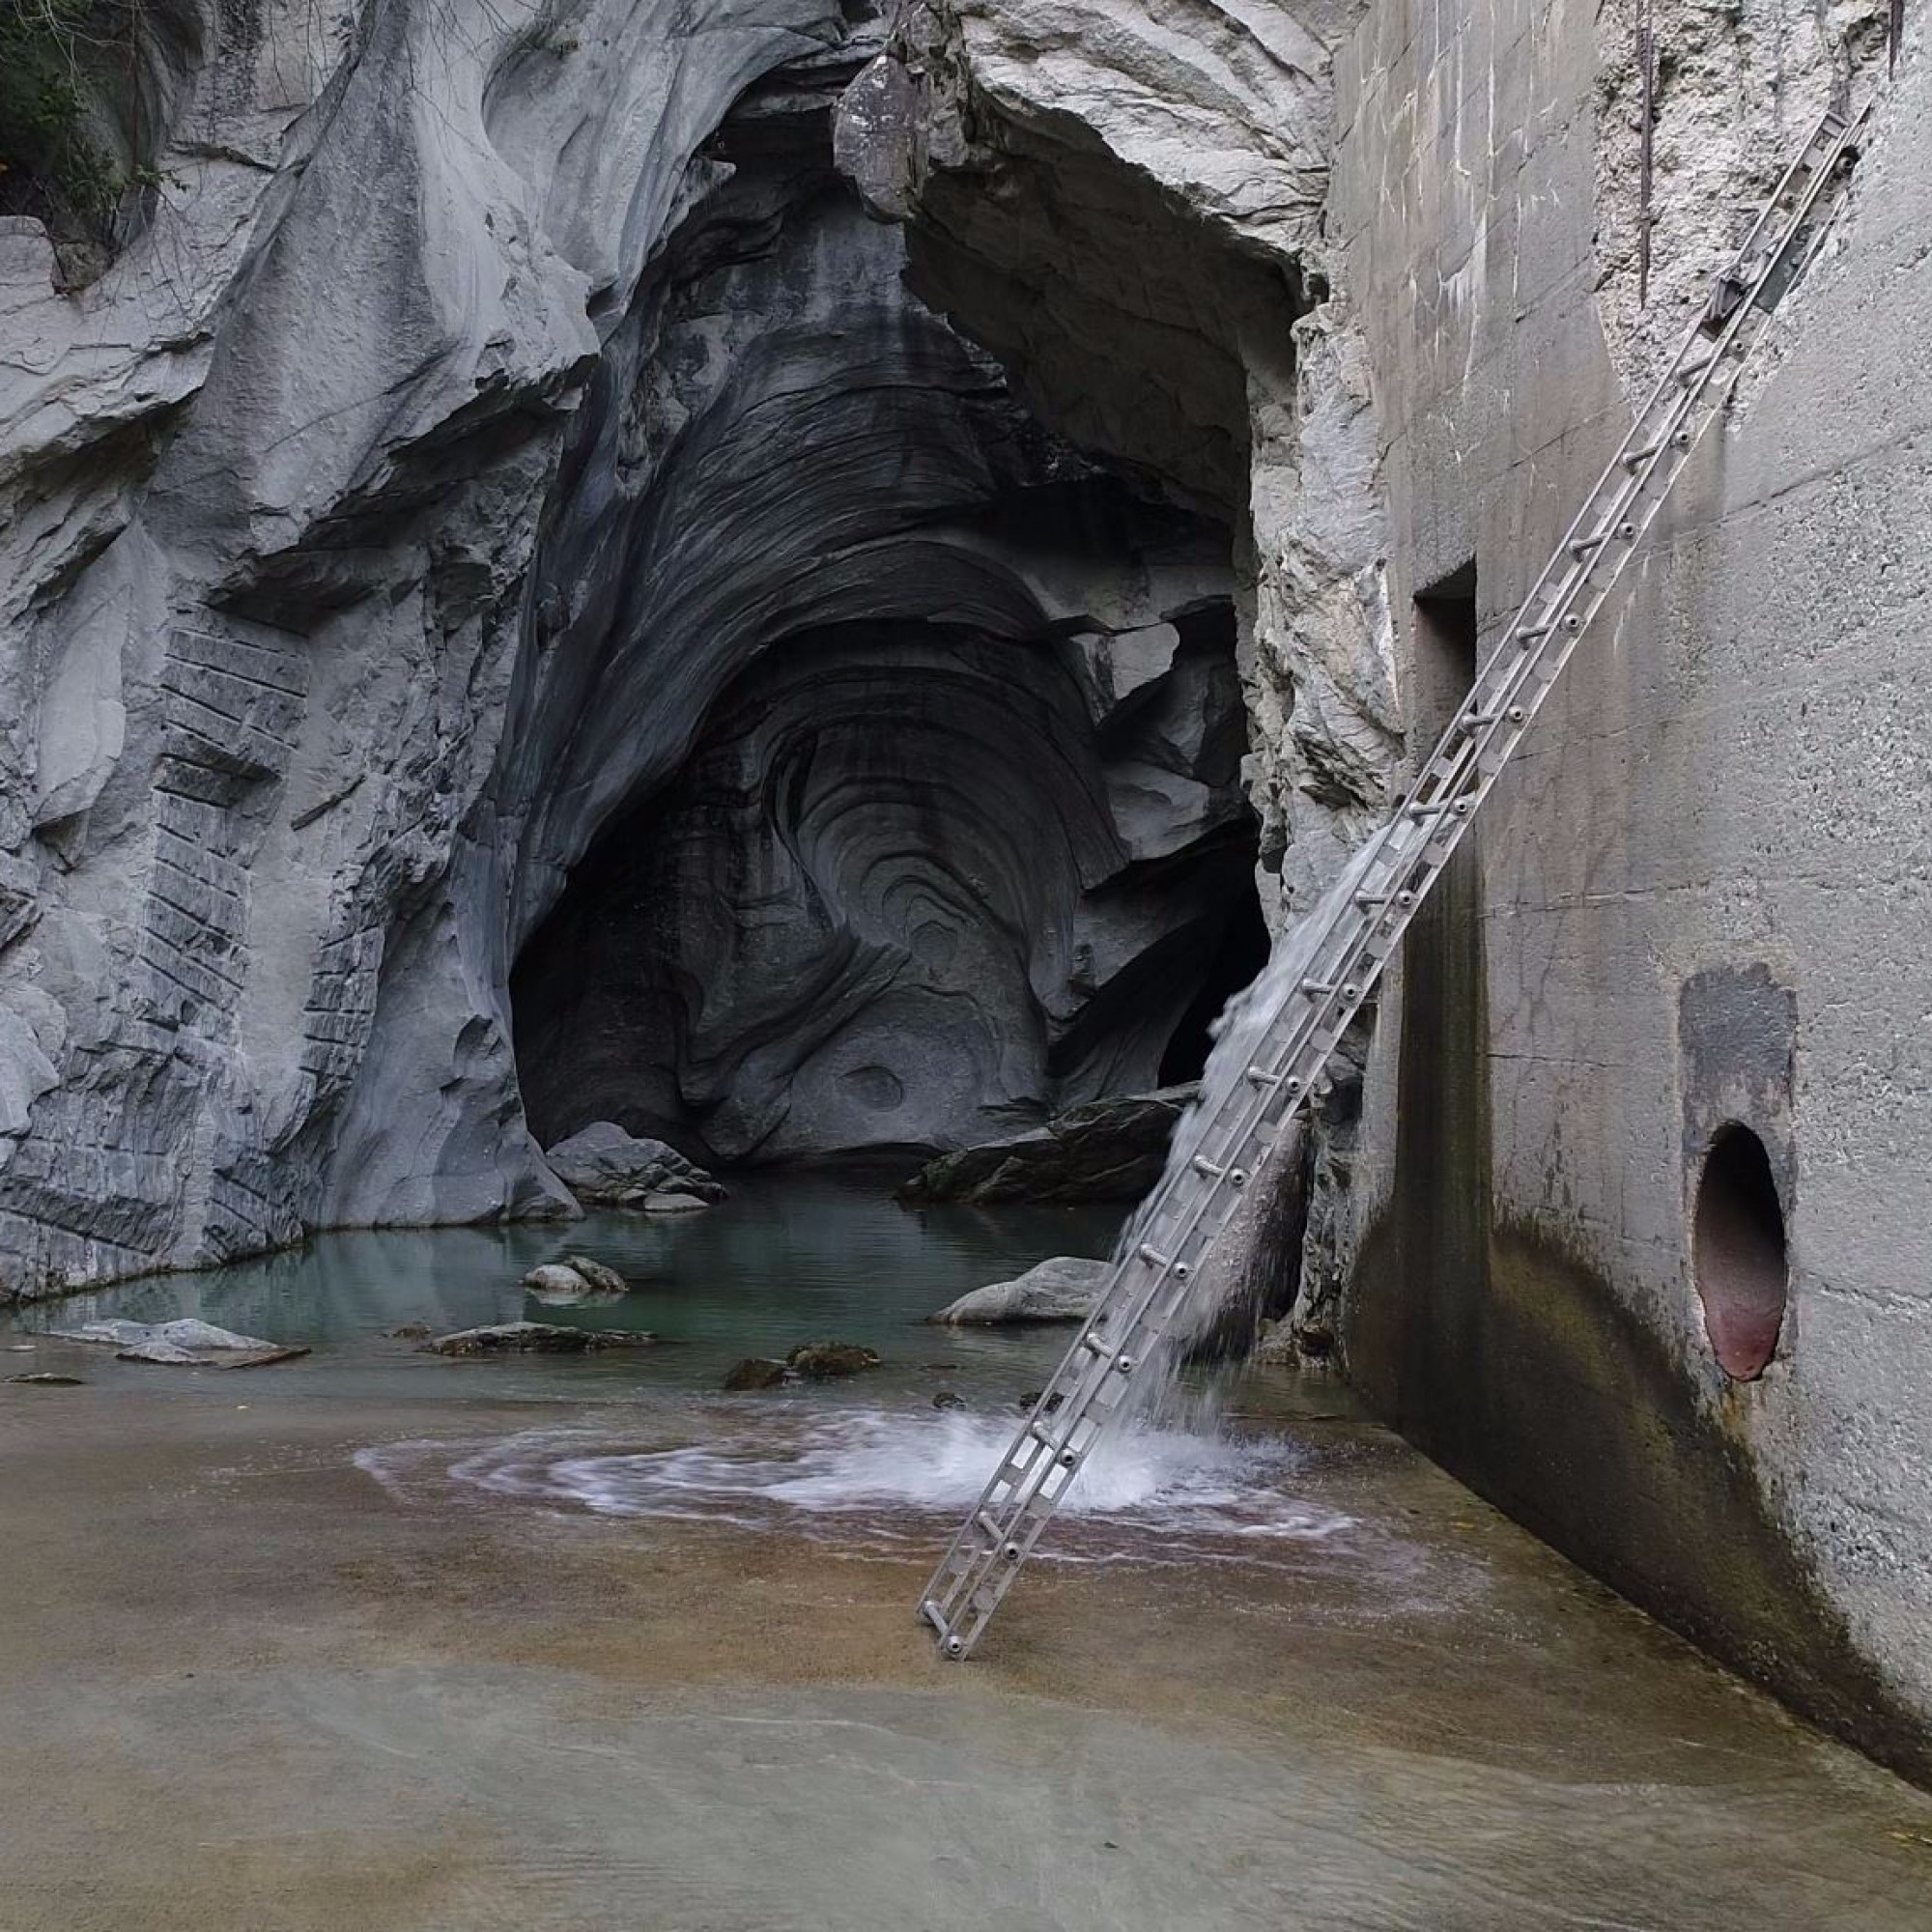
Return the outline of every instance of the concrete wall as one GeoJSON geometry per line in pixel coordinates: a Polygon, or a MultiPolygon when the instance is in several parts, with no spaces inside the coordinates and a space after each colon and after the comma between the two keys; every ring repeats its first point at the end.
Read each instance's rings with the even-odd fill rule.
{"type": "MultiPolygon", "coordinates": [[[[1354,1271],[1342,1339],[1350,1371],[1419,1444],[1580,1560],[1843,1732],[1921,1776],[1932,1773],[1932,667],[1919,639],[1932,565],[1932,68],[1909,56],[1874,128],[1834,242],[1780,314],[1739,419],[1707,437],[1624,595],[1609,609],[1486,814],[1474,873],[1416,937],[1383,1000],[1369,1074],[1354,1271]],[[1790,1235],[1790,1295],[1775,1357],[1759,1379],[1732,1380],[1715,1359],[1693,1274],[1691,1204],[1709,1137],[1727,1119],[1744,1119],[1764,1140],[1790,1235]]],[[[1337,158],[1328,224],[1338,276],[1369,337],[1392,536],[1391,597],[1415,691],[1410,599],[1473,557],[1485,647],[1492,643],[1631,417],[1627,387],[1687,322],[1684,250],[1663,266],[1651,313],[1634,310],[1629,254],[1605,251],[1631,232],[1627,47],[1578,0],[1377,0],[1337,62],[1337,158]]],[[[1656,191],[1672,230],[1732,242],[1747,176],[1796,150],[1849,50],[1784,31],[1747,6],[1733,95],[1722,94],[1723,49],[1697,50],[1705,99],[1668,99],[1656,191]],[[1689,135],[1701,115],[1730,129],[1725,169],[1689,135]],[[1758,70],[1782,47],[1783,86],[1770,93],[1758,70]]],[[[1659,8],[1666,52],[1686,16],[1659,8]]]]}

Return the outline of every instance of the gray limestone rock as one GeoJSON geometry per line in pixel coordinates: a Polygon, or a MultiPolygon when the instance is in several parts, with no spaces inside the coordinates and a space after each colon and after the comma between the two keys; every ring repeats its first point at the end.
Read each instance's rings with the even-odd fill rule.
{"type": "Polygon", "coordinates": [[[154,1324],[123,1320],[92,1321],[73,1330],[54,1330],[61,1339],[115,1348],[119,1359],[176,1366],[254,1367],[300,1357],[310,1352],[306,1347],[282,1345],[256,1337],[244,1336],[191,1317],[154,1324]]]}
{"type": "Polygon", "coordinates": [[[642,1349],[653,1346],[657,1338],[643,1331],[600,1331],[528,1321],[482,1325],[436,1337],[425,1345],[426,1350],[454,1357],[478,1357],[526,1352],[574,1354],[642,1349]]]}
{"type": "Polygon", "coordinates": [[[577,1273],[600,1295],[620,1296],[629,1293],[629,1284],[618,1271],[592,1258],[577,1253],[571,1253],[563,1257],[563,1265],[577,1273]]]}
{"type": "Polygon", "coordinates": [[[911,1204],[1025,1202],[1060,1204],[1138,1200],[1159,1179],[1175,1126],[1199,1091],[1191,1084],[1146,1094],[1094,1102],[1057,1117],[1044,1127],[1012,1138],[969,1148],[931,1161],[899,1189],[899,1198],[911,1204]]]}
{"type": "Polygon", "coordinates": [[[523,1285],[531,1299],[546,1306],[575,1306],[611,1302],[623,1298],[629,1292],[628,1286],[617,1272],[584,1257],[572,1255],[559,1262],[538,1265],[523,1277],[523,1285]]]}
{"type": "Polygon", "coordinates": [[[1091,1314],[1112,1270],[1108,1262],[1062,1256],[1043,1261],[1017,1277],[970,1292],[927,1319],[934,1323],[953,1325],[996,1325],[1082,1321],[1091,1314]]]}
{"type": "Polygon", "coordinates": [[[555,1174],[584,1205],[637,1208],[655,1210],[710,1204],[724,1199],[726,1190],[703,1170],[660,1141],[634,1137],[611,1121],[595,1121],[548,1149],[546,1157],[555,1174]]]}

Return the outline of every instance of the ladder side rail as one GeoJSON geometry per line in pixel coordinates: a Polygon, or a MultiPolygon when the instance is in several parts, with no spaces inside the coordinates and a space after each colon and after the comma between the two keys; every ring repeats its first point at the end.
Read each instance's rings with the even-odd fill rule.
{"type": "MultiPolygon", "coordinates": [[[[1755,299],[1798,239],[1865,116],[1861,115],[1841,128],[1755,272],[1747,290],[1714,338],[1693,323],[1674,363],[1654,390],[1638,423],[1664,397],[1700,338],[1710,341],[1710,353],[1669,411],[1670,430],[1690,429],[1688,442],[1652,449],[1622,494],[1625,502],[1642,498],[1637,526],[1613,555],[1582,559],[1549,611],[1578,618],[1575,626],[1555,625],[1512,666],[1509,634],[1498,642],[1477,678],[1482,686],[1500,664],[1506,670],[1496,695],[1510,698],[1524,714],[1519,719],[1492,718],[1474,736],[1457,720],[1446,729],[1423,774],[1404,801],[1404,810],[1462,805],[1466,810],[1438,812],[1430,843],[1440,855],[1425,861],[1428,875],[1409,905],[1381,923],[1390,939],[1398,938],[1450,857],[1517,741],[1527,729],[1599,609],[1611,593],[1701,434],[1719,413],[1720,402],[1692,426],[1690,419],[1722,374],[1734,374],[1743,357],[1729,358],[1729,352],[1747,327],[1753,341],[1770,320],[1755,299]],[[1485,770],[1484,757],[1506,722],[1511,743],[1485,770]],[[1663,492],[1645,489],[1666,455],[1674,457],[1663,492]]],[[[1592,497],[1599,497],[1623,467],[1623,455],[1638,432],[1635,428],[1605,471],[1592,497]]],[[[1331,1026],[1345,1027],[1357,1008],[1337,1000],[1328,1017],[1331,1026]]],[[[1538,599],[1533,589],[1514,632],[1538,599]]],[[[1583,525],[1581,515],[1571,526],[1573,532],[1583,525]]],[[[1786,182],[1800,170],[1794,162],[1786,182]]]]}
{"type": "Polygon", "coordinates": [[[1156,1342],[1186,1300],[1185,1280],[1233,1218],[1239,1182],[1227,1186],[1236,1158],[1258,1164],[1268,1126],[1277,1130],[1298,1108],[1483,801],[1657,516],[1697,439],[1720,412],[1722,397],[1701,409],[1721,378],[1726,384],[1770,318],[1758,300],[1796,242],[1870,109],[1853,119],[1827,114],[1754,222],[1733,264],[1736,298],[1715,332],[1697,319],[1617,450],[1395,813],[1367,842],[1356,880],[1312,943],[1300,983],[1286,990],[1281,1009],[1263,1026],[1251,1074],[1201,1126],[1196,1154],[1220,1131],[1219,1161],[1169,1173],[1133,1224],[1133,1243],[930,1584],[921,1608],[955,1658],[969,1650],[1122,1400],[1109,1378],[1120,1358],[1098,1343],[1140,1349],[1156,1342]],[[1778,207],[1808,169],[1795,205],[1760,259],[1750,258],[1778,207]],[[978,1552],[968,1546],[973,1530],[1012,1533],[978,1552]],[[966,1621],[953,1609],[963,1588],[966,1621]]]}

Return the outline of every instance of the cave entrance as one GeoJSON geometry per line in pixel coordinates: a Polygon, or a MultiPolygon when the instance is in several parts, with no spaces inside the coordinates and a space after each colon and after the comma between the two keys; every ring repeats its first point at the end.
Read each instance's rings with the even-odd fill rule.
{"type": "Polygon", "coordinates": [[[1213,1016],[1267,955],[1255,881],[1257,827],[1239,781],[1246,728],[1229,607],[1219,598],[1146,626],[995,639],[966,627],[871,620],[782,638],[723,694],[672,783],[607,827],[519,959],[511,982],[521,1080],[530,1128],[546,1147],[598,1119],[668,1142],[711,1165],[904,1159],[1025,1130],[1065,1107],[1199,1075],[1213,1016]]]}
{"type": "Polygon", "coordinates": [[[1249,985],[1266,963],[1271,940],[1251,880],[1247,892],[1237,895],[1219,945],[1209,957],[1201,986],[1170,1037],[1158,1072],[1159,1084],[1164,1088],[1200,1079],[1213,1041],[1213,1026],[1230,999],[1249,985]]]}
{"type": "Polygon", "coordinates": [[[1236,661],[1234,526],[1246,463],[1220,435],[1205,445],[1228,490],[1171,488],[1145,466],[1106,467],[1044,426],[989,356],[910,291],[905,231],[870,220],[832,165],[827,114],[842,79],[817,63],[749,89],[706,152],[724,166],[647,271],[607,348],[549,506],[531,588],[530,717],[518,758],[532,777],[511,922],[513,1035],[526,1121],[544,1147],[597,1120],[665,1140],[707,1165],[896,1158],[1007,1137],[1092,1100],[1144,1092],[1202,1057],[1208,1016],[1258,954],[1257,824],[1242,784],[1247,712],[1236,661]]]}

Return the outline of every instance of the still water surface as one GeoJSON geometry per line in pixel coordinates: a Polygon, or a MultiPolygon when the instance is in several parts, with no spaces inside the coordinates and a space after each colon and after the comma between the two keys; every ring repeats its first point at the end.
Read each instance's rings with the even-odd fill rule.
{"type": "MultiPolygon", "coordinates": [[[[150,1321],[190,1315],[246,1334],[315,1349],[309,1359],[257,1375],[256,1391],[351,1393],[356,1379],[409,1378],[416,1394],[488,1394],[619,1396],[638,1388],[715,1390],[732,1362],[822,1339],[857,1342],[879,1351],[883,1366],[864,1379],[868,1396],[884,1400],[952,1387],[977,1399],[1019,1395],[1050,1369],[1070,1337],[1065,1328],[997,1334],[927,1327],[924,1318],[970,1289],[1011,1276],[1049,1255],[1106,1255],[1122,1219],[1117,1208],[903,1208],[877,1187],[822,1176],[741,1180],[726,1203],[701,1212],[663,1217],[603,1212],[570,1224],[325,1234],[299,1249],[202,1273],[155,1277],[22,1310],[12,1325],[25,1334],[112,1317],[150,1321]],[[443,1360],[390,1336],[401,1325],[422,1321],[437,1332],[519,1320],[653,1333],[664,1346],[648,1351],[483,1362],[443,1360]],[[529,1268],[576,1251],[606,1263],[633,1286],[625,1299],[584,1307],[546,1307],[521,1286],[529,1268]]],[[[170,1372],[113,1363],[101,1350],[99,1370],[151,1378],[170,1372]]]]}

